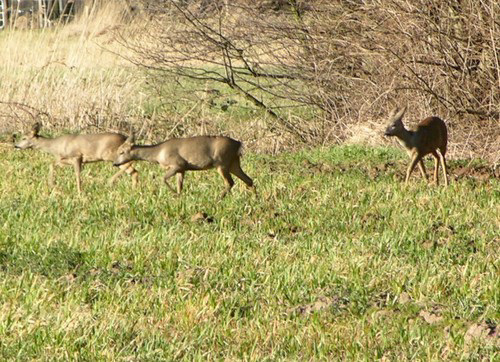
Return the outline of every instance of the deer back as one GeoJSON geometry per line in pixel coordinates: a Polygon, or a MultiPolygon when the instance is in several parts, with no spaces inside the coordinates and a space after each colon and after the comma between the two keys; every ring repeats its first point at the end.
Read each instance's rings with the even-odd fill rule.
{"type": "Polygon", "coordinates": [[[427,154],[439,149],[444,156],[446,150],[448,137],[447,134],[447,128],[443,120],[437,117],[428,117],[418,123],[415,133],[415,144],[420,153],[427,154]]]}
{"type": "Polygon", "coordinates": [[[50,146],[50,152],[62,158],[70,158],[81,157],[83,162],[91,162],[103,160],[106,161],[113,161],[116,157],[116,152],[118,148],[126,139],[126,137],[120,134],[112,133],[102,133],[100,134],[76,135],[66,135],[58,137],[52,140],[53,145],[50,146]]]}
{"type": "Polygon", "coordinates": [[[240,155],[241,143],[231,138],[223,136],[198,136],[196,137],[171,139],[163,143],[160,148],[161,149],[158,162],[165,164],[169,164],[173,162],[181,161],[186,162],[189,168],[196,169],[206,169],[219,166],[228,166],[240,155]]]}

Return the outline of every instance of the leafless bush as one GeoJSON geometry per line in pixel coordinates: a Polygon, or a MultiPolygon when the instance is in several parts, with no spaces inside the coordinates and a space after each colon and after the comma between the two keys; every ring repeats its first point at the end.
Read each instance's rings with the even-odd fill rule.
{"type": "Polygon", "coordinates": [[[499,105],[499,61],[498,44],[500,37],[498,18],[500,11],[498,2],[492,0],[434,1],[379,0],[370,2],[356,1],[287,1],[276,2],[216,1],[209,8],[205,1],[163,1],[144,1],[144,8],[153,20],[143,28],[145,37],[126,43],[136,53],[135,62],[159,74],[162,82],[190,79],[202,82],[216,82],[233,89],[277,120],[277,127],[285,130],[305,142],[327,142],[344,128],[357,121],[382,118],[394,104],[408,104],[417,118],[429,114],[437,114],[450,120],[449,124],[456,133],[470,128],[470,122],[475,122],[476,128],[484,128],[494,138],[498,135],[499,105]]]}

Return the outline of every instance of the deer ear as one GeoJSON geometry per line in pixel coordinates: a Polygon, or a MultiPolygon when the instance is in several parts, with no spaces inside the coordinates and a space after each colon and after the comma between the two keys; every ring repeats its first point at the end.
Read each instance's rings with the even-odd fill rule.
{"type": "Polygon", "coordinates": [[[132,131],[126,140],[127,143],[133,144],[135,141],[135,135],[133,131],[132,131]]]}
{"type": "Polygon", "coordinates": [[[404,107],[398,111],[398,108],[396,108],[391,112],[390,121],[391,123],[401,121],[404,114],[405,114],[407,107],[406,105],[405,107],[404,107]]]}
{"type": "Polygon", "coordinates": [[[34,123],[31,130],[31,134],[34,136],[37,136],[41,128],[41,126],[40,122],[35,122],[37,123],[34,123]]]}
{"type": "Polygon", "coordinates": [[[401,120],[407,109],[407,106],[404,106],[395,116],[396,119],[401,120]]]}
{"type": "Polygon", "coordinates": [[[394,108],[390,111],[388,119],[389,118],[390,120],[394,119],[394,117],[396,114],[398,110],[398,108],[396,107],[394,108]]]}

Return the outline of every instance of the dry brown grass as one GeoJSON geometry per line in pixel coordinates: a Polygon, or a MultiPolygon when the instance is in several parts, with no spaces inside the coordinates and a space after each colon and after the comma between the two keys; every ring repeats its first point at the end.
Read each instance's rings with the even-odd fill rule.
{"type": "Polygon", "coordinates": [[[22,128],[37,118],[43,122],[46,127],[83,128],[94,126],[99,128],[120,127],[120,123],[127,117],[132,117],[143,97],[140,91],[143,86],[143,81],[135,68],[113,52],[116,48],[113,31],[123,25],[123,9],[119,4],[112,2],[96,12],[92,11],[66,26],[59,25],[46,29],[20,30],[6,30],[0,34],[0,46],[3,51],[2,65],[0,69],[0,78],[3,91],[0,97],[0,133],[10,132],[22,128]]]}

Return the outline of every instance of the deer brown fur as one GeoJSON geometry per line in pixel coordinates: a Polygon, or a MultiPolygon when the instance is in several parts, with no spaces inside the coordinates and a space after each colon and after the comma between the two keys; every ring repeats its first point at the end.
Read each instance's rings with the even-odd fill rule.
{"type": "Polygon", "coordinates": [[[250,188],[255,191],[252,179],[241,169],[240,160],[242,143],[231,138],[222,136],[201,136],[186,138],[174,138],[158,144],[142,146],[133,144],[134,138],[132,134],[120,147],[114,165],[119,166],[135,160],[144,160],[157,163],[167,170],[164,179],[167,186],[173,190],[168,183],[168,179],[176,174],[177,180],[177,194],[182,192],[185,171],[204,170],[215,168],[223,178],[226,186],[220,197],[224,198],[234,185],[231,175],[238,177],[250,188]]]}
{"type": "MultiPolygon", "coordinates": [[[[126,141],[127,137],[117,133],[112,133],[63,135],[55,138],[46,138],[39,135],[40,124],[36,123],[28,133],[24,135],[21,139],[15,146],[18,149],[27,149],[32,148],[41,150],[50,153],[55,156],[55,161],[51,164],[49,174],[49,185],[54,186],[54,166],[73,165],[75,171],[78,191],[80,194],[82,190],[81,183],[81,170],[84,163],[103,161],[114,161],[117,156],[117,149],[126,141]]],[[[138,173],[130,162],[120,166],[120,170],[108,182],[113,183],[119,176],[125,172],[132,176],[133,185],[135,186],[138,181],[138,173]]]]}
{"type": "Polygon", "coordinates": [[[429,154],[433,155],[435,159],[434,182],[438,185],[438,171],[440,163],[443,171],[445,185],[448,186],[448,182],[446,162],[445,158],[448,138],[446,125],[443,120],[437,117],[429,117],[419,122],[415,131],[411,131],[406,129],[402,121],[403,116],[406,110],[406,107],[399,111],[395,110],[391,113],[389,125],[385,132],[385,136],[395,136],[398,140],[406,149],[411,158],[411,161],[406,171],[405,183],[407,183],[413,170],[417,164],[423,177],[427,180],[427,177],[424,165],[422,161],[423,157],[429,154]]]}

